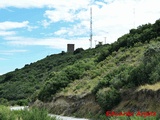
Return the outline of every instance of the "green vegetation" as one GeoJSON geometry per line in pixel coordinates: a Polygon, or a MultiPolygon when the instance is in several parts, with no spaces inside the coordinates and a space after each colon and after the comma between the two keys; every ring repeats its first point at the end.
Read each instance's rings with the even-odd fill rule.
{"type": "Polygon", "coordinates": [[[82,78],[84,75],[85,71],[89,70],[93,68],[94,64],[93,62],[88,62],[87,64],[88,59],[85,60],[76,62],[74,65],[68,66],[60,71],[61,72],[54,73],[56,72],[51,73],[49,76],[48,80],[45,85],[40,92],[38,98],[43,101],[51,99],[51,95],[56,93],[56,92],[62,88],[66,87],[68,84],[74,80],[82,78]]]}
{"type": "Polygon", "coordinates": [[[159,120],[159,118],[155,116],[149,117],[145,117],[139,116],[141,117],[134,115],[136,116],[129,117],[125,116],[119,117],[111,117],[101,116],[97,118],[93,119],[94,120],[98,120],[96,119],[103,120],[159,120]]]}
{"type": "Polygon", "coordinates": [[[135,83],[133,84],[137,86],[142,85],[147,83],[152,84],[158,82],[160,79],[160,62],[159,64],[160,58],[160,45],[158,42],[157,45],[153,46],[151,46],[145,51],[144,55],[143,60],[140,65],[132,70],[130,78],[129,77],[130,82],[135,83]]]}
{"type": "Polygon", "coordinates": [[[2,106],[0,106],[0,120],[59,120],[55,118],[57,117],[51,117],[49,116],[47,111],[43,109],[40,109],[40,110],[36,108],[34,108],[29,110],[25,109],[27,110],[21,110],[11,111],[8,107],[2,106]]]}
{"type": "Polygon", "coordinates": [[[102,90],[98,92],[96,96],[97,96],[97,100],[100,105],[104,111],[105,113],[106,110],[110,110],[111,109],[119,103],[121,99],[120,98],[120,93],[115,89],[110,89],[106,91],[104,90],[103,92],[102,90]]]}
{"type": "Polygon", "coordinates": [[[0,106],[0,120],[16,120],[17,116],[11,111],[6,107],[4,106],[0,106]]]}
{"type": "Polygon", "coordinates": [[[76,49],[73,53],[66,53],[63,51],[59,54],[48,56],[45,58],[29,65],[25,65],[25,67],[21,69],[17,69],[14,71],[1,76],[0,77],[0,103],[5,105],[12,104],[25,105],[29,102],[33,102],[38,99],[44,102],[50,102],[54,96],[62,95],[60,96],[74,95],[76,96],[84,94],[92,94],[96,97],[96,101],[101,107],[102,111],[111,110],[122,101],[121,96],[122,91],[132,88],[136,88],[142,85],[147,84],[154,84],[160,81],[160,20],[158,20],[153,24],[147,24],[140,26],[136,29],[131,29],[128,34],[126,34],[121,37],[115,42],[111,44],[99,45],[93,49],[84,50],[81,48],[76,49]]]}
{"type": "Polygon", "coordinates": [[[142,114],[139,112],[140,113],[136,112],[132,114],[125,115],[119,116],[121,115],[117,116],[119,115],[115,116],[117,115],[110,116],[104,115],[94,115],[92,114],[88,115],[88,118],[91,118],[91,120],[159,120],[159,118],[156,114],[156,117],[154,114],[150,114],[150,115],[146,113],[142,114]]]}

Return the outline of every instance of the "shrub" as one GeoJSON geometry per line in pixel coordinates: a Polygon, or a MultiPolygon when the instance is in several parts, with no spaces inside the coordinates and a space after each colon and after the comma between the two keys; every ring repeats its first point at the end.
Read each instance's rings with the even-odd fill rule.
{"type": "Polygon", "coordinates": [[[133,84],[133,88],[135,86],[138,86],[142,84],[146,83],[147,77],[146,79],[146,75],[144,71],[144,66],[145,65],[141,64],[137,67],[136,67],[133,69],[132,70],[129,77],[129,82],[133,84]]]}
{"type": "Polygon", "coordinates": [[[0,120],[16,120],[16,114],[15,116],[13,112],[9,110],[10,109],[4,106],[0,106],[0,120]]]}
{"type": "Polygon", "coordinates": [[[0,104],[3,105],[7,105],[8,107],[9,104],[8,100],[4,98],[0,98],[0,104]]]}
{"type": "Polygon", "coordinates": [[[74,52],[74,54],[77,54],[85,50],[82,48],[77,48],[74,52]]]}
{"type": "Polygon", "coordinates": [[[26,99],[21,99],[23,100],[18,100],[17,103],[17,105],[21,106],[25,106],[28,105],[28,100],[26,99]]]}
{"type": "Polygon", "coordinates": [[[109,79],[105,78],[104,79],[100,79],[99,83],[98,83],[92,91],[95,95],[99,90],[100,89],[104,87],[109,87],[110,83],[109,84],[109,79]],[[107,80],[104,80],[105,79],[107,80]]]}
{"type": "Polygon", "coordinates": [[[152,82],[150,83],[155,83],[159,81],[160,79],[160,64],[158,64],[153,70],[153,72],[152,70],[149,78],[149,80],[152,82]]]}
{"type": "Polygon", "coordinates": [[[29,109],[21,110],[11,111],[10,109],[4,106],[0,106],[0,120],[60,120],[55,117],[51,117],[49,116],[47,111],[44,109],[33,108],[28,110],[29,109]]]}
{"type": "Polygon", "coordinates": [[[119,66],[119,67],[111,71],[105,76],[99,80],[99,82],[95,87],[92,92],[95,94],[96,94],[98,90],[104,87],[112,87],[116,89],[125,88],[129,87],[132,85],[129,83],[129,79],[127,79],[131,76],[129,76],[131,72],[131,71],[133,68],[132,66],[122,65],[119,66]]]}
{"type": "Polygon", "coordinates": [[[104,111],[104,112],[108,110],[111,110],[114,106],[118,105],[121,99],[120,94],[116,89],[112,88],[111,89],[105,90],[99,90],[99,92],[97,92],[96,97],[97,97],[97,101],[101,107],[104,111]]]}
{"type": "Polygon", "coordinates": [[[148,84],[154,83],[160,80],[160,75],[159,77],[160,71],[160,67],[159,63],[160,57],[159,50],[160,52],[159,48],[155,47],[151,47],[149,48],[145,51],[143,60],[140,64],[140,65],[134,68],[131,72],[129,79],[130,83],[132,83],[136,86],[138,86],[143,84],[150,83],[148,84]]]}
{"type": "Polygon", "coordinates": [[[21,111],[20,115],[22,119],[23,120],[56,120],[56,117],[52,117],[48,116],[48,112],[44,109],[32,108],[34,109],[26,110],[21,111]]]}
{"type": "Polygon", "coordinates": [[[107,49],[107,51],[102,51],[101,53],[96,60],[96,62],[100,62],[106,59],[106,57],[110,55],[110,53],[107,49]]]}
{"type": "Polygon", "coordinates": [[[78,68],[79,67],[72,66],[67,67],[64,71],[66,74],[68,79],[71,80],[79,79],[82,75],[83,74],[83,70],[78,68]]]}

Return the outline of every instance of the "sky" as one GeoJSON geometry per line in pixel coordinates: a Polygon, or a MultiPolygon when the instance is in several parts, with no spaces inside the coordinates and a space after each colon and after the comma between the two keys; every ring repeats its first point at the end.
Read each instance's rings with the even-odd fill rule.
{"type": "Polygon", "coordinates": [[[67,44],[75,44],[75,49],[78,48],[88,49],[90,46],[89,37],[90,39],[90,7],[92,7],[92,27],[93,35],[92,48],[99,42],[108,43],[112,43],[124,34],[128,33],[130,29],[135,28],[143,24],[153,23],[160,18],[160,10],[159,8],[160,4],[160,0],[0,0],[0,75],[1,75],[14,70],[17,68],[21,68],[28,64],[32,63],[44,58],[49,55],[59,53],[67,50],[67,44]],[[104,41],[106,36],[106,42],[104,41]]]}

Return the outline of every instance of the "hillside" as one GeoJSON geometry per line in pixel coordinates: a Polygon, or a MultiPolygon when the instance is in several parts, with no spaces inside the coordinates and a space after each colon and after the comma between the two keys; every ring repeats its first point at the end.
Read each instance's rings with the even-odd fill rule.
{"type": "Polygon", "coordinates": [[[160,114],[160,109],[155,105],[159,104],[159,96],[160,64],[159,62],[160,58],[160,20],[158,20],[153,24],[147,24],[140,26],[136,29],[131,29],[128,34],[121,37],[115,42],[111,44],[99,45],[94,49],[82,50],[84,49],[78,49],[73,53],[61,53],[56,55],[52,55],[34,63],[27,65],[23,68],[0,76],[0,93],[1,103],[7,103],[8,100],[11,103],[24,104],[28,102],[34,102],[34,106],[44,107],[48,108],[52,113],[57,114],[81,116],[91,117],[102,114],[103,115],[105,111],[110,110],[122,111],[129,110],[134,112],[139,111],[148,111],[152,110],[160,114]],[[154,85],[158,89],[151,89],[154,85]]]}
{"type": "Polygon", "coordinates": [[[62,51],[61,53],[48,56],[45,58],[34,63],[28,64],[27,64],[21,69],[15,69],[15,71],[10,72],[1,76],[0,77],[0,101],[1,103],[9,101],[12,104],[26,104],[30,101],[33,94],[34,93],[36,94],[43,86],[52,72],[56,72],[61,71],[61,69],[66,67],[66,66],[74,64],[76,61],[81,60],[88,58],[91,58],[96,55],[94,54],[99,54],[99,53],[104,47],[104,46],[101,48],[93,49],[89,49],[85,51],[81,48],[75,50],[74,54],[70,53],[66,53],[62,51]],[[79,53],[83,51],[83,55],[79,53]]]}

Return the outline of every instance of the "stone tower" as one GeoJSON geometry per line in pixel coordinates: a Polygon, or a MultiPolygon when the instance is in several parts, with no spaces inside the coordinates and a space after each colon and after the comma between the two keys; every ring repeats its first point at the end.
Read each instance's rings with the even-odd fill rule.
{"type": "Polygon", "coordinates": [[[74,44],[67,44],[67,52],[74,52],[74,44]]]}

